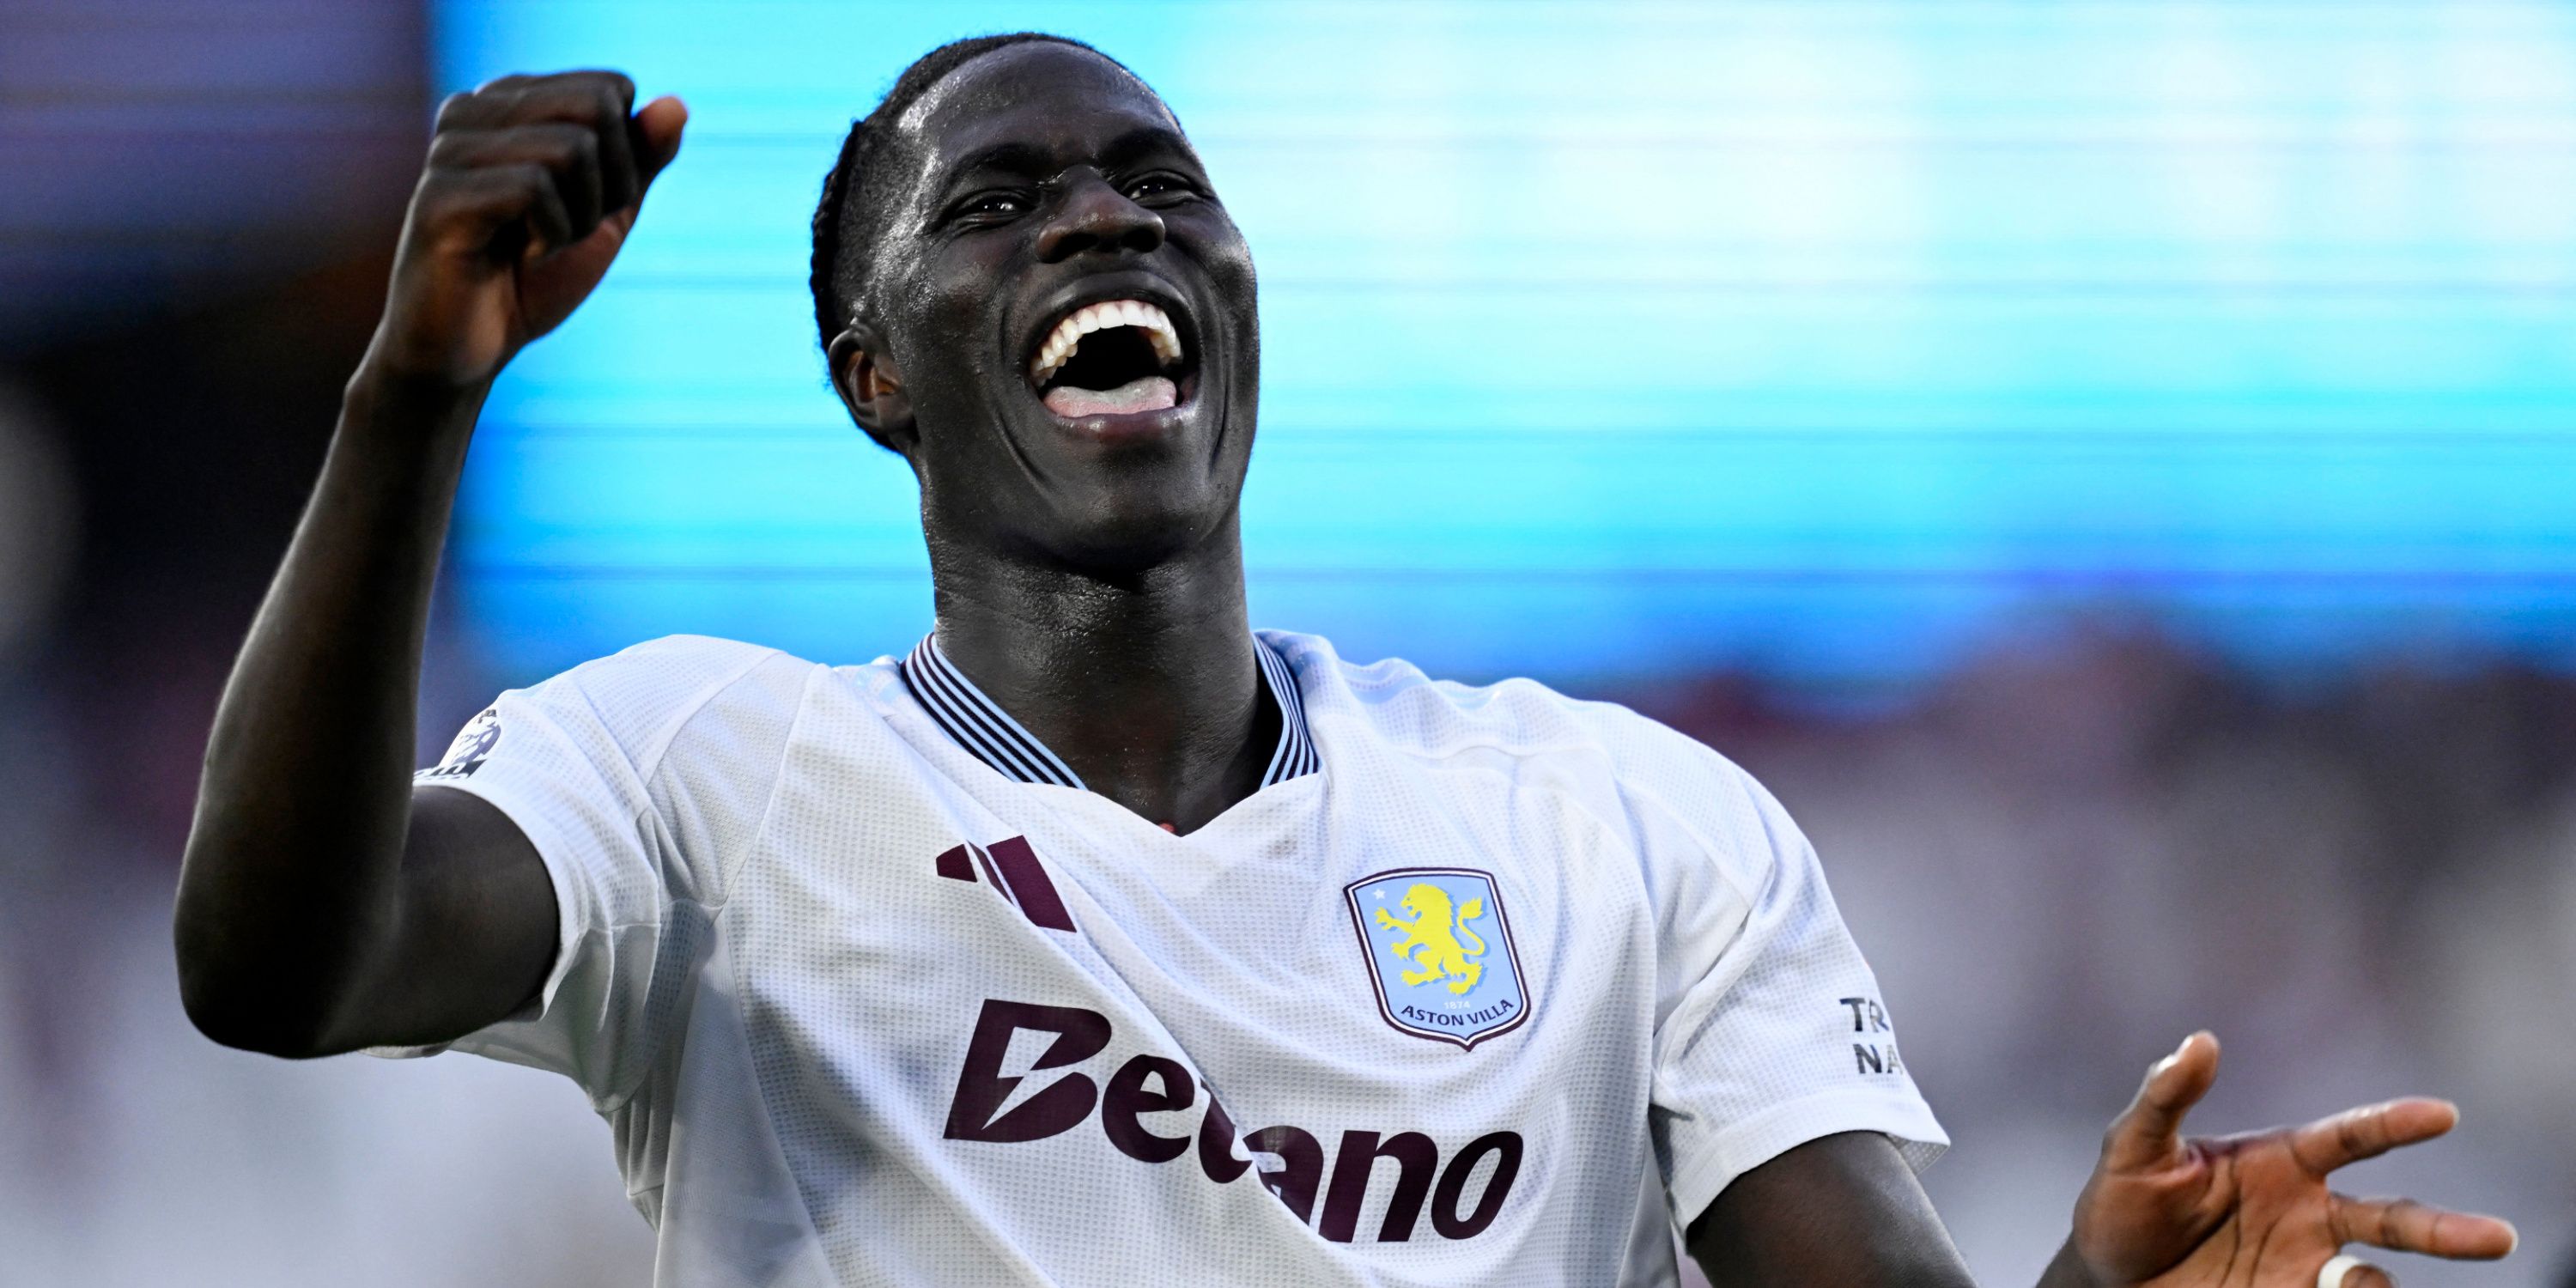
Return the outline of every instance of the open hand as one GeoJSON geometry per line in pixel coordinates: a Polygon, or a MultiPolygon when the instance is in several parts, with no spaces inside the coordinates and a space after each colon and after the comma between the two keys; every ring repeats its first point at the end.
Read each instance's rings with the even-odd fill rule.
{"type": "MultiPolygon", "coordinates": [[[[2110,1288],[2314,1288],[2321,1268],[2347,1243],[2456,1259],[2494,1259],[2512,1251],[2517,1233],[2500,1219],[2447,1211],[2407,1199],[2358,1199],[2331,1191],[2326,1177],[2347,1164],[2442,1135],[2457,1123],[2457,1110],[2447,1102],[2413,1097],[2349,1110],[2302,1126],[2216,1138],[2182,1138],[2181,1119],[2215,1081],[2219,1051],[2215,1037],[2199,1032],[2151,1068],[2135,1100],[2106,1133],[2100,1162],[2076,1203],[2073,1233],[2046,1282],[2110,1288]]],[[[2389,1288],[2387,1273],[2367,1264],[2347,1275],[2341,1288],[2389,1288]]]]}

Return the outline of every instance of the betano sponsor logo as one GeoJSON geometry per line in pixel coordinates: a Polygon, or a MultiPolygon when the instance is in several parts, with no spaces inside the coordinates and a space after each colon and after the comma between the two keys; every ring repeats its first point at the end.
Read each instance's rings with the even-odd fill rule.
{"type": "Polygon", "coordinates": [[[1471,1141],[1443,1161],[1441,1148],[1423,1132],[1342,1131],[1327,1178],[1324,1147],[1315,1132],[1282,1124],[1242,1133],[1212,1093],[1203,1097],[1190,1070],[1177,1060],[1140,1053],[1119,1066],[1103,1086],[1082,1072],[1065,1072],[1005,1111],[1024,1078],[1001,1073],[1013,1036],[1023,1031],[1054,1036],[1030,1072],[1065,1068],[1099,1055],[1114,1035],[1108,1017],[1087,1009],[987,999],[982,1006],[942,1133],[951,1140],[1018,1144],[1063,1135],[1097,1115],[1100,1129],[1114,1149],[1139,1162],[1163,1166],[1192,1153],[1201,1173],[1214,1184],[1233,1183],[1255,1168],[1234,1146],[1280,1161],[1254,1175],[1302,1221],[1314,1222],[1318,1193],[1323,1200],[1318,1232],[1328,1240],[1351,1243],[1380,1159],[1397,1163],[1393,1189],[1375,1237],[1381,1242],[1409,1242],[1428,1207],[1431,1229],[1445,1239],[1476,1237],[1495,1222],[1523,1165],[1524,1141],[1515,1131],[1493,1131],[1471,1141]],[[1149,1129],[1145,1115],[1190,1109],[1205,1100],[1194,1136],[1168,1136],[1149,1129]]]}

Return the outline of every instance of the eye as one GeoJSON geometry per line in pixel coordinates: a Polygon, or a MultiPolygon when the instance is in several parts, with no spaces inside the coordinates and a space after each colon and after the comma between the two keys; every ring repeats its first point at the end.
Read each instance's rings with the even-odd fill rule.
{"type": "Polygon", "coordinates": [[[953,220],[987,223],[1006,221],[1026,213],[1031,205],[1022,194],[1006,190],[977,193],[960,201],[950,214],[953,220]]]}
{"type": "Polygon", "coordinates": [[[1167,205],[1196,196],[1196,191],[1190,184],[1179,176],[1167,173],[1154,173],[1140,177],[1127,185],[1126,194],[1130,200],[1147,206],[1167,205]]]}

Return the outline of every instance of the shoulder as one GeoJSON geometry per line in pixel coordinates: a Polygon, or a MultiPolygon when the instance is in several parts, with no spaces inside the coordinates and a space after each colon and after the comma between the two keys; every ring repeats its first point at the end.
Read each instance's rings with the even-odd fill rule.
{"type": "Polygon", "coordinates": [[[1343,660],[1322,638],[1266,631],[1263,636],[1292,663],[1313,718],[1347,723],[1339,732],[1361,731],[1385,749],[1419,760],[1490,768],[1521,780],[1574,792],[1651,850],[1673,843],[1744,861],[1743,877],[1769,864],[1773,851],[1798,844],[1777,801],[1741,766],[1701,742],[1618,703],[1574,698],[1526,677],[1474,685],[1432,678],[1408,661],[1389,659],[1363,664],[1343,660]]]}
{"type": "Polygon", "coordinates": [[[774,648],[706,636],[675,635],[640,643],[612,655],[582,663],[518,694],[548,718],[591,726],[614,742],[646,776],[687,732],[694,742],[700,732],[751,726],[773,726],[792,718],[806,683],[822,668],[774,648]]]}

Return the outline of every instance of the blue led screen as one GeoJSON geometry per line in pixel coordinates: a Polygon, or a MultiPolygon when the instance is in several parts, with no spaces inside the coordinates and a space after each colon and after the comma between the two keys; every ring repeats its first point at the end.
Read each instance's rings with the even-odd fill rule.
{"type": "Polygon", "coordinates": [[[900,650],[929,625],[929,591],[909,472],[851,428],[824,383],[805,290],[810,209],[841,134],[913,56],[952,36],[1035,26],[1092,40],[1156,84],[1191,130],[1262,268],[1265,405],[1245,517],[1256,623],[1329,633],[1350,657],[1401,655],[1463,677],[1628,675],[1733,665],[1804,683],[1901,683],[2065,609],[2140,612],[2254,664],[2296,666],[2430,644],[2576,658],[2576,7],[2493,3],[1535,3],[679,4],[554,2],[438,5],[439,79],[459,87],[508,71],[611,65],[692,105],[689,141],[601,292],[504,378],[475,447],[452,563],[477,641],[531,674],[675,630],[748,637],[838,662],[900,650]]]}

